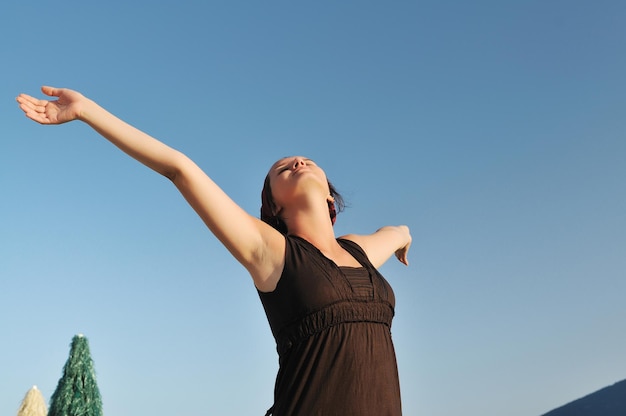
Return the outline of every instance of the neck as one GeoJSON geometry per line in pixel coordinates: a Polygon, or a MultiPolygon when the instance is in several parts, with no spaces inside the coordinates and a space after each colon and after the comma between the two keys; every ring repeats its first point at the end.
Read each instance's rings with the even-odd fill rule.
{"type": "Polygon", "coordinates": [[[337,245],[336,239],[332,223],[329,217],[327,206],[323,206],[316,209],[301,210],[285,215],[288,229],[290,235],[294,235],[305,239],[314,245],[319,249],[323,251],[337,245]]]}

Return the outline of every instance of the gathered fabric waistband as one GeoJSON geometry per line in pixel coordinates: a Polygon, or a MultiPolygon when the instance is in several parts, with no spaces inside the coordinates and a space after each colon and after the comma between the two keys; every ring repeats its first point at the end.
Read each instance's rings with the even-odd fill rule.
{"type": "Polygon", "coordinates": [[[314,312],[291,324],[286,325],[276,335],[277,350],[280,355],[288,351],[292,346],[313,335],[333,326],[344,323],[369,322],[383,324],[390,328],[394,314],[394,310],[390,303],[383,301],[350,301],[346,300],[332,304],[318,311],[314,312]]]}

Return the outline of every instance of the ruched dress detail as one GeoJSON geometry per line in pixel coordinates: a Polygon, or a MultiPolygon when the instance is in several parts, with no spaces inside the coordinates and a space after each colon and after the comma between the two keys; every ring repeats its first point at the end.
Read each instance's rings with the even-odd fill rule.
{"type": "Polygon", "coordinates": [[[391,287],[369,261],[363,250],[354,242],[342,239],[336,241],[363,266],[358,268],[340,267],[326,257],[313,245],[300,237],[286,236],[285,267],[275,290],[271,292],[259,292],[277,347],[279,358],[279,368],[276,380],[272,415],[359,415],[394,416],[401,415],[401,405],[397,366],[390,330],[396,302],[391,287]]]}

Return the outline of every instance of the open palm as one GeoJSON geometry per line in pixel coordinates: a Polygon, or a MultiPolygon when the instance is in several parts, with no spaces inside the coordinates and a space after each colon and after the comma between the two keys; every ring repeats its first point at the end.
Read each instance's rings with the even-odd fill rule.
{"type": "Polygon", "coordinates": [[[60,124],[74,120],[78,118],[81,111],[80,104],[84,97],[78,92],[67,89],[62,89],[44,86],[41,91],[46,95],[59,98],[56,100],[49,100],[37,99],[26,94],[21,94],[17,97],[17,101],[27,117],[41,124],[60,124]]]}

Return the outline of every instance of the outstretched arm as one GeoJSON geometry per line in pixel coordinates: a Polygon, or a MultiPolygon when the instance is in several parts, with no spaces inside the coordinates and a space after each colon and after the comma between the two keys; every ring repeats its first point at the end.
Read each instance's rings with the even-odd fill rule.
{"type": "Polygon", "coordinates": [[[400,262],[408,266],[408,252],[412,239],[409,229],[405,224],[398,226],[386,226],[379,229],[372,234],[366,235],[359,235],[351,234],[341,237],[355,242],[360,245],[366,253],[371,263],[377,268],[381,266],[394,254],[400,262]]]}
{"type": "Polygon", "coordinates": [[[41,124],[60,124],[74,120],[80,120],[86,123],[108,140],[130,156],[152,169],[170,179],[208,227],[233,255],[236,259],[246,267],[252,276],[257,287],[262,290],[272,287],[278,279],[284,263],[284,239],[281,234],[260,220],[248,214],[226,195],[196,164],[183,154],[121,120],[81,94],[72,90],[49,87],[42,87],[42,92],[48,96],[57,97],[57,100],[40,100],[24,94],[17,97],[17,101],[27,117],[41,124]]]}
{"type": "Polygon", "coordinates": [[[22,93],[17,97],[17,101],[27,117],[41,124],[60,124],[75,120],[80,120],[86,123],[108,140],[135,159],[161,174],[173,180],[176,174],[175,170],[178,163],[178,152],[114,116],[92,101],[75,91],[44,86],[41,91],[46,95],[59,98],[53,101],[37,99],[22,93]]]}

